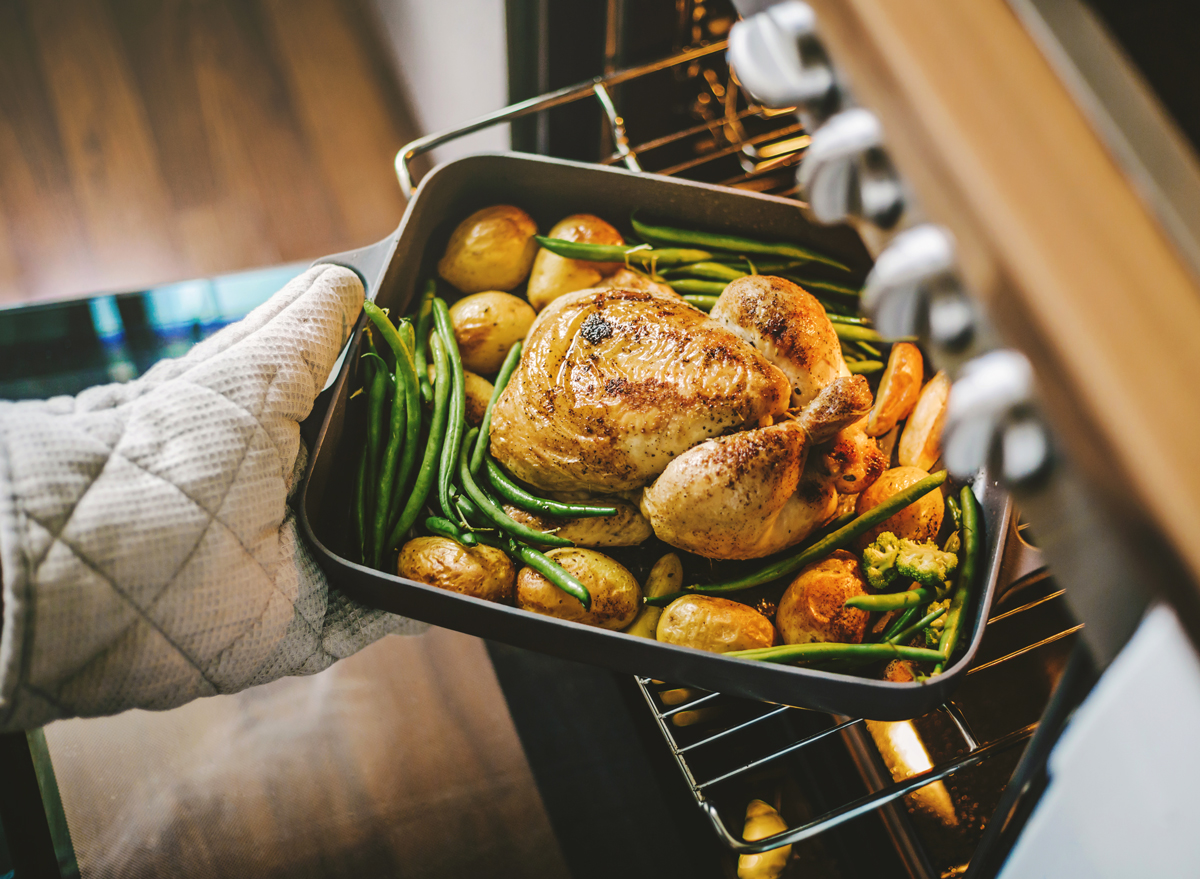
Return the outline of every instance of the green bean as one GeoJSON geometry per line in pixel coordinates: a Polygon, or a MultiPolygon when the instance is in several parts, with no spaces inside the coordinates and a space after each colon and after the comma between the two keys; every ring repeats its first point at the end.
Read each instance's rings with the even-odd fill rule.
{"type": "Polygon", "coordinates": [[[669,281],[669,285],[678,293],[682,295],[695,294],[715,297],[720,296],[727,286],[727,282],[721,281],[701,280],[685,278],[679,278],[669,281]]]}
{"type": "Polygon", "coordinates": [[[810,279],[789,275],[784,275],[785,279],[792,281],[815,295],[819,295],[815,291],[835,294],[856,299],[861,296],[861,290],[832,282],[810,279]]]}
{"type": "Polygon", "coordinates": [[[471,473],[477,476],[482,468],[488,449],[490,429],[494,407],[519,363],[523,347],[522,342],[518,341],[509,351],[497,375],[493,390],[481,422],[479,436],[471,455],[471,473]]]}
{"type": "Polygon", "coordinates": [[[444,537],[455,541],[467,547],[478,545],[478,538],[469,530],[460,529],[457,524],[447,519],[436,516],[429,516],[424,523],[425,529],[434,535],[444,537]]]}
{"type": "Polygon", "coordinates": [[[522,562],[539,573],[560,589],[580,601],[585,611],[591,608],[591,596],[586,586],[564,568],[552,559],[535,549],[515,541],[510,541],[510,551],[514,552],[522,562]]]}
{"type": "Polygon", "coordinates": [[[890,638],[886,639],[886,643],[903,644],[909,640],[915,635],[947,612],[945,607],[931,611],[915,623],[907,627],[896,633],[890,638]]]}
{"type": "Polygon", "coordinates": [[[940,652],[924,648],[915,648],[889,643],[848,644],[835,642],[810,642],[802,644],[787,645],[728,652],[726,656],[770,662],[790,662],[806,660],[842,659],[857,660],[906,659],[918,661],[937,661],[943,658],[940,652]]]}
{"type": "Polygon", "coordinates": [[[891,343],[903,341],[915,341],[916,337],[909,336],[890,339],[883,337],[873,328],[838,322],[834,324],[834,329],[840,339],[853,342],[878,342],[891,343]]]}
{"type": "Polygon", "coordinates": [[[438,495],[439,505],[447,518],[453,518],[453,511],[449,499],[449,490],[457,462],[462,440],[465,415],[465,394],[464,371],[447,305],[441,298],[435,298],[433,305],[434,323],[445,347],[450,363],[451,395],[445,441],[443,446],[438,477],[438,495]]]}
{"type": "Polygon", "coordinates": [[[919,614],[922,608],[919,606],[914,606],[906,609],[901,613],[892,621],[884,632],[880,640],[884,642],[891,641],[894,635],[903,630],[911,621],[915,617],[919,614]]]}
{"type": "Polygon", "coordinates": [[[436,294],[436,279],[430,279],[427,283],[417,314],[416,329],[416,349],[414,353],[414,358],[423,403],[428,404],[432,401],[433,393],[432,388],[428,375],[428,360],[427,356],[428,340],[432,315],[432,301],[436,294]]]}
{"type": "Polygon", "coordinates": [[[807,261],[801,261],[785,259],[756,259],[752,260],[748,257],[733,257],[726,255],[719,254],[714,258],[718,264],[734,266],[744,265],[748,267],[750,274],[765,274],[769,275],[799,268],[807,264],[807,261]]]}
{"type": "Polygon", "coordinates": [[[482,514],[497,527],[509,534],[538,544],[558,547],[573,546],[573,542],[560,537],[533,529],[514,520],[506,514],[496,502],[478,487],[470,473],[469,464],[465,451],[479,429],[472,429],[460,453],[458,472],[460,486],[480,510],[482,514]]]}
{"type": "Polygon", "coordinates": [[[619,510],[613,506],[599,506],[581,503],[560,502],[535,495],[529,492],[512,480],[489,455],[486,459],[486,466],[489,479],[493,487],[499,495],[513,505],[531,513],[570,518],[615,516],[619,510]]]}
{"type": "Polygon", "coordinates": [[[715,295],[693,295],[684,295],[684,300],[696,308],[707,313],[710,312],[715,305],[719,297],[715,295]]]}
{"type": "Polygon", "coordinates": [[[784,257],[805,261],[822,263],[846,272],[850,271],[849,267],[830,257],[800,245],[783,242],[770,243],[740,236],[695,231],[670,227],[652,225],[639,221],[635,215],[630,218],[634,231],[645,240],[657,243],[693,246],[742,254],[760,254],[784,257]]]}
{"type": "Polygon", "coordinates": [[[368,395],[365,454],[367,462],[363,500],[364,508],[364,563],[368,563],[374,544],[373,526],[378,497],[380,457],[382,453],[381,430],[383,426],[388,384],[386,364],[376,353],[373,357],[379,364],[367,359],[365,367],[369,376],[370,388],[368,395]]]}
{"type": "Polygon", "coordinates": [[[416,462],[421,430],[422,409],[419,388],[419,374],[416,370],[414,352],[415,346],[415,338],[413,328],[409,321],[403,319],[397,327],[397,332],[403,343],[405,379],[410,391],[406,393],[406,434],[399,464],[393,485],[388,507],[387,521],[390,522],[408,485],[416,462]]]}
{"type": "Polygon", "coordinates": [[[866,354],[873,358],[877,359],[882,357],[882,352],[877,348],[865,341],[858,341],[854,343],[866,354]]]}
{"type": "Polygon", "coordinates": [[[962,509],[956,498],[952,494],[946,498],[946,506],[949,511],[956,531],[961,530],[962,526],[962,509]]]}
{"type": "Polygon", "coordinates": [[[717,262],[699,262],[668,270],[663,273],[665,277],[670,278],[678,277],[685,278],[694,278],[723,281],[728,282],[746,277],[748,273],[728,265],[717,262]]]}
{"type": "Polygon", "coordinates": [[[360,453],[355,485],[353,511],[354,534],[360,551],[359,557],[362,562],[366,563],[366,511],[367,473],[368,455],[365,445],[360,453]]]}
{"type": "Polygon", "coordinates": [[[670,266],[708,261],[712,255],[706,251],[700,250],[670,248],[666,249],[654,249],[644,245],[631,246],[590,244],[540,236],[535,236],[535,240],[545,249],[565,258],[587,261],[635,263],[644,267],[670,266]]]}
{"type": "Polygon", "coordinates": [[[839,323],[855,325],[865,325],[871,322],[869,319],[864,317],[835,314],[827,315],[830,321],[836,324],[839,323]]]}
{"type": "Polygon", "coordinates": [[[875,360],[859,360],[852,362],[848,362],[847,366],[851,374],[872,374],[883,370],[885,364],[881,361],[875,360]]]}
{"type": "Polygon", "coordinates": [[[434,406],[427,441],[414,486],[406,504],[390,531],[388,546],[392,547],[398,544],[406,532],[413,526],[425,504],[437,475],[437,459],[443,445],[448,413],[448,401],[452,379],[445,347],[439,336],[434,335],[430,340],[435,363],[437,377],[434,388],[434,406]]]}
{"type": "Polygon", "coordinates": [[[887,611],[920,605],[929,601],[933,596],[931,590],[922,587],[901,592],[853,596],[845,601],[845,606],[874,612],[887,611]]]}
{"type": "Polygon", "coordinates": [[[415,459],[420,428],[420,410],[419,391],[412,350],[404,334],[393,325],[385,312],[372,302],[365,301],[363,311],[377,328],[393,353],[395,361],[395,389],[391,411],[389,439],[382,464],[373,523],[373,556],[377,568],[381,563],[385,540],[395,497],[402,491],[415,459]]]}
{"type": "Polygon", "coordinates": [[[701,585],[647,601],[658,606],[664,606],[682,595],[695,594],[722,594],[740,591],[784,577],[848,545],[870,529],[943,484],[947,478],[947,471],[938,471],[904,489],[842,527],[823,537],[797,553],[776,561],[765,567],[736,579],[709,585],[701,585]]]}
{"type": "Polygon", "coordinates": [[[960,502],[963,522],[961,531],[963,547],[962,559],[939,645],[944,659],[934,670],[935,675],[952,659],[958,645],[963,615],[973,595],[982,542],[980,508],[970,485],[966,485],[960,491],[960,502]]]}

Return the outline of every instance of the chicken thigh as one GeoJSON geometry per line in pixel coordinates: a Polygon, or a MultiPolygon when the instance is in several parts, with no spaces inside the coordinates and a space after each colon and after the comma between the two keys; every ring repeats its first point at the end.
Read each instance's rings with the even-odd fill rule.
{"type": "Polygon", "coordinates": [[[831,517],[836,509],[837,495],[829,479],[805,476],[805,462],[815,437],[830,436],[863,417],[871,406],[871,395],[865,377],[840,378],[822,390],[797,418],[706,441],[675,458],[661,475],[643,494],[641,508],[657,536],[673,546],[711,558],[744,559],[763,557],[796,544],[831,517]]]}
{"type": "Polygon", "coordinates": [[[562,295],[541,312],[528,333],[519,366],[494,408],[490,436],[491,455],[516,477],[541,490],[585,490],[612,493],[644,486],[661,473],[675,457],[708,438],[755,426],[786,411],[790,396],[788,378],[758,351],[676,296],[625,289],[593,289],[562,295]]]}

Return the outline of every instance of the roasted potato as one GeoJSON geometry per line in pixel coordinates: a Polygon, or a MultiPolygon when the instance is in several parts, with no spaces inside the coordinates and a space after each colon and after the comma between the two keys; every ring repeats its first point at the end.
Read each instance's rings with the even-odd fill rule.
{"type": "MultiPolygon", "coordinates": [[[[601,263],[565,258],[541,248],[535,257],[527,288],[527,297],[533,308],[539,311],[561,295],[595,286],[605,277],[623,267],[623,263],[601,263]]],[[[608,245],[621,245],[625,243],[619,232],[604,220],[589,214],[576,214],[563,219],[551,229],[548,237],[585,243],[608,245]]]]}
{"type": "Polygon", "coordinates": [[[898,460],[901,465],[930,470],[941,456],[941,440],[951,383],[945,372],[938,372],[923,388],[901,434],[898,450],[898,460]]]}
{"type": "Polygon", "coordinates": [[[591,609],[585,611],[580,601],[564,592],[532,568],[522,568],[517,577],[517,606],[532,612],[613,630],[623,629],[633,621],[641,604],[641,591],[636,579],[624,566],[609,557],[590,549],[570,547],[552,550],[547,555],[583,583],[591,595],[591,609]]]}
{"type": "Polygon", "coordinates": [[[916,681],[915,668],[913,663],[909,661],[900,659],[894,659],[889,662],[884,670],[882,678],[886,681],[900,683],[910,683],[916,681]]]}
{"type": "MultiPolygon", "coordinates": [[[[890,531],[898,537],[906,537],[916,541],[929,541],[935,538],[941,526],[944,513],[944,500],[941,488],[932,491],[860,536],[856,545],[860,550],[873,543],[881,532],[890,531]]],[[[900,466],[884,472],[876,482],[859,495],[856,512],[861,515],[904,489],[929,475],[926,471],[916,467],[900,466]]]]}
{"type": "Polygon", "coordinates": [[[525,337],[536,316],[532,308],[520,298],[496,289],[467,296],[455,303],[449,311],[456,339],[465,368],[485,376],[497,372],[511,348],[525,337]]]}
{"type": "Polygon", "coordinates": [[[774,640],[775,631],[771,621],[750,606],[734,601],[713,596],[689,595],[677,599],[667,606],[659,620],[656,632],[656,639],[663,642],[719,653],[772,646],[774,640]]]}
{"type": "Polygon", "coordinates": [[[477,427],[481,424],[494,389],[493,384],[481,376],[468,370],[464,370],[464,379],[466,398],[466,410],[465,415],[467,423],[473,427],[477,427]]]}
{"type": "Polygon", "coordinates": [[[403,545],[399,557],[397,571],[399,576],[455,592],[495,602],[509,603],[513,597],[514,569],[507,555],[498,549],[481,545],[468,548],[447,537],[417,537],[403,545]]]}
{"type": "MultiPolygon", "coordinates": [[[[778,879],[785,869],[790,857],[792,846],[788,845],[757,854],[739,855],[737,873],[738,879],[778,879]]],[[[764,801],[757,799],[750,801],[747,807],[743,835],[743,839],[748,842],[767,838],[787,830],[787,824],[776,810],[764,801]]]]}
{"type": "Polygon", "coordinates": [[[856,556],[844,550],[837,550],[825,559],[805,567],[787,588],[778,605],[776,623],[783,641],[788,644],[820,642],[861,643],[870,616],[867,611],[843,606],[849,597],[866,594],[865,583],[860,564],[856,556]]]}
{"type": "Polygon", "coordinates": [[[476,211],[456,227],[449,240],[446,251],[438,264],[438,275],[465,294],[491,290],[512,290],[528,277],[538,247],[534,237],[538,229],[533,219],[521,209],[508,205],[496,205],[476,211]]]}
{"type": "Polygon", "coordinates": [[[565,538],[579,546],[592,547],[635,546],[649,538],[653,533],[649,522],[633,503],[609,497],[603,503],[617,508],[615,516],[595,517],[564,518],[530,513],[511,505],[505,505],[504,510],[513,519],[531,528],[565,538]]]}
{"type": "MultiPolygon", "coordinates": [[[[643,595],[648,599],[657,597],[681,590],[683,583],[683,573],[682,562],[676,553],[667,553],[656,562],[649,573],[643,587],[643,595]]],[[[655,640],[658,622],[664,609],[647,604],[642,606],[636,618],[629,628],[624,631],[628,634],[655,640]]],[[[659,694],[667,704],[677,704],[668,701],[666,693],[659,694]]],[[[668,691],[674,693],[685,692],[681,690],[668,691]]]]}
{"type": "Polygon", "coordinates": [[[901,342],[893,345],[886,368],[880,381],[874,404],[864,427],[867,436],[876,437],[886,434],[900,421],[908,417],[920,396],[924,375],[923,356],[914,344],[901,342]]]}

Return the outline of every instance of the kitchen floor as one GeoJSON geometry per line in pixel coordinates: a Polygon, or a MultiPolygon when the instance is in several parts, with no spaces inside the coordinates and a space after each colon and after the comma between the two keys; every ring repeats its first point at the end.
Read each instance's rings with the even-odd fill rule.
{"type": "Polygon", "coordinates": [[[0,4],[0,307],[103,292],[136,290],[168,282],[317,257],[375,241],[395,229],[404,207],[392,169],[394,153],[416,134],[370,7],[353,0],[14,0],[0,4]]]}

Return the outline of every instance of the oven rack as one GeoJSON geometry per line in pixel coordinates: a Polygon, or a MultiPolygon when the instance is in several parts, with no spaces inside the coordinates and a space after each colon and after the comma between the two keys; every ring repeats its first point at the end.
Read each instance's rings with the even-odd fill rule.
{"type": "MultiPolygon", "coordinates": [[[[925,717],[940,713],[958,732],[965,746],[963,753],[921,772],[884,784],[863,796],[830,809],[820,815],[776,835],[749,842],[729,829],[711,792],[764,771],[783,760],[801,758],[803,753],[829,738],[856,736],[868,742],[866,719],[831,716],[809,709],[746,700],[717,693],[694,691],[639,676],[636,681],[663,736],[701,811],[706,815],[725,846],[739,854],[758,853],[808,839],[883,807],[916,791],[1027,742],[1037,729],[1037,723],[1025,724],[985,739],[978,738],[955,700],[949,700],[925,717]],[[740,739],[752,738],[758,726],[791,713],[802,714],[810,723],[828,720],[827,724],[782,747],[762,749],[740,759],[738,765],[711,775],[697,771],[693,764],[710,748],[732,749],[740,739]],[[733,725],[703,725],[702,735],[689,741],[683,734],[692,730],[691,717],[703,718],[706,713],[719,716],[723,710],[739,715],[733,725]],[[687,699],[664,701],[663,694],[689,693],[687,699]],[[690,722],[679,727],[673,719],[686,716],[690,722]]],[[[1072,625],[1008,650],[1004,655],[979,661],[966,672],[968,676],[997,667],[1075,636],[1082,626],[1072,625]]],[[[988,626],[1014,620],[1019,625],[1022,615],[1048,603],[1062,600],[1063,590],[1057,589],[990,616],[988,626]]],[[[1049,576],[1043,568],[1026,576],[1020,585],[1025,586],[1049,576]]]]}
{"type": "MultiPolygon", "coordinates": [[[[940,714],[958,731],[965,746],[962,753],[915,774],[893,781],[866,730],[868,719],[833,717],[815,711],[702,692],[670,706],[662,702],[662,694],[679,688],[640,677],[634,678],[695,800],[726,847],[736,853],[757,853],[806,840],[879,809],[893,826],[897,818],[887,813],[902,798],[1027,743],[1039,725],[1032,722],[983,739],[978,738],[954,699],[925,716],[940,714]],[[838,736],[852,753],[873,755],[873,765],[859,770],[873,790],[779,834],[750,843],[727,827],[715,792],[749,776],[766,771],[838,736]],[[761,749],[720,774],[705,776],[692,764],[707,750],[726,748],[752,735],[758,727],[789,715],[804,718],[811,731],[779,747],[761,749]],[[707,725],[701,739],[685,742],[673,720],[689,712],[718,712],[735,702],[740,708],[740,719],[730,726],[707,725]]],[[[732,70],[723,85],[705,78],[721,108],[720,114],[658,137],[632,143],[612,92],[616,87],[699,62],[726,50],[727,42],[719,41],[686,50],[658,61],[618,71],[526,100],[460,125],[410,142],[395,157],[395,171],[405,196],[410,198],[417,183],[411,163],[423,154],[471,133],[590,98],[597,100],[613,150],[599,164],[621,164],[633,171],[692,177],[704,174],[715,183],[796,199],[795,169],[810,142],[792,109],[771,110],[756,104],[740,87],[732,70]],[[713,163],[728,157],[735,158],[741,173],[712,176],[713,163]],[[674,147],[676,161],[661,158],[674,147]],[[677,157],[690,148],[691,156],[684,161],[677,157]],[[748,128],[749,121],[758,125],[756,134],[748,128]]],[[[982,651],[968,677],[1073,638],[1082,626],[1068,625],[989,658],[982,651]]],[[[1011,590],[1048,577],[1038,553],[1014,535],[1010,542],[1018,559],[1005,578],[1011,590]]],[[[987,625],[1004,624],[1050,602],[1063,602],[1061,589],[991,615],[987,625]]]]}
{"type": "Polygon", "coordinates": [[[614,88],[655,74],[695,64],[728,48],[725,40],[691,48],[655,62],[624,69],[513,104],[455,127],[419,138],[404,146],[395,156],[395,172],[405,197],[411,197],[416,185],[411,162],[419,156],[471,133],[593,97],[600,106],[614,150],[600,164],[624,164],[629,170],[671,175],[692,175],[703,166],[730,156],[737,158],[741,172],[712,182],[792,198],[798,192],[791,169],[797,166],[810,140],[794,114],[794,108],[767,109],[751,101],[732,74],[726,83],[706,78],[706,86],[722,111],[698,124],[631,145],[624,118],[618,113],[613,97],[614,88]],[[683,161],[660,160],[663,148],[686,146],[690,140],[694,155],[683,161]],[[763,131],[751,132],[745,124],[753,119],[763,131]]]}

